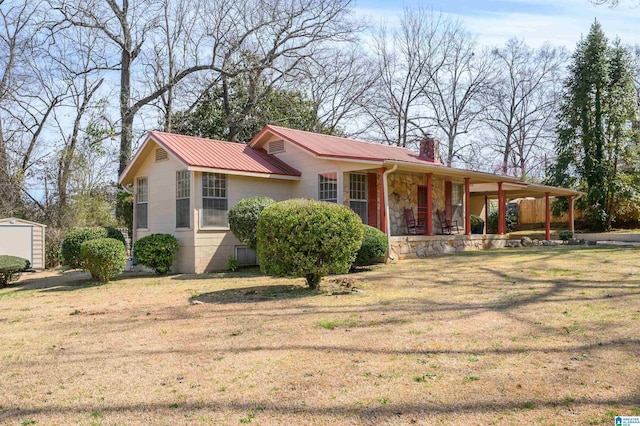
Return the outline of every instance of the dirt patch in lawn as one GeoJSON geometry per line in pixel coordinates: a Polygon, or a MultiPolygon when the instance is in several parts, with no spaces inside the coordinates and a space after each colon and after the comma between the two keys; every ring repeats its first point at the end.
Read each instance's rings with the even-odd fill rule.
{"type": "Polygon", "coordinates": [[[555,247],[466,253],[406,261],[347,276],[331,277],[322,291],[307,290],[302,280],[264,278],[255,270],[226,274],[168,276],[128,275],[102,286],[88,280],[88,274],[76,271],[25,275],[20,282],[0,291],[1,424],[297,424],[377,425],[382,424],[613,424],[613,415],[640,415],[640,342],[637,329],[640,318],[640,274],[639,249],[555,247]]]}

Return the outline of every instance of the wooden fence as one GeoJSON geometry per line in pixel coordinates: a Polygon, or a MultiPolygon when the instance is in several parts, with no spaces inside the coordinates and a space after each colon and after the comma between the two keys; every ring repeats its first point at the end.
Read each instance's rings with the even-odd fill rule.
{"type": "MultiPolygon", "coordinates": [[[[545,198],[539,199],[520,199],[518,206],[518,223],[524,225],[545,223],[546,218],[545,211],[545,198]]],[[[568,223],[568,213],[565,213],[559,217],[551,216],[551,222],[557,223],[561,222],[568,223]]],[[[576,209],[574,218],[577,220],[580,216],[580,212],[576,209]]],[[[553,202],[555,198],[551,196],[551,202],[553,202]]]]}

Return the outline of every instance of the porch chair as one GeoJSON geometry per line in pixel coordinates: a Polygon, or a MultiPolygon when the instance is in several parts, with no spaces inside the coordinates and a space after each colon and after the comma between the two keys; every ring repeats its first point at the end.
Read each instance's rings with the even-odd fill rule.
{"type": "Polygon", "coordinates": [[[455,228],[455,233],[460,233],[458,222],[457,220],[452,220],[447,218],[445,212],[439,209],[437,212],[438,219],[440,223],[441,229],[441,233],[451,235],[455,228]]]}
{"type": "Polygon", "coordinates": [[[425,234],[425,223],[417,223],[414,216],[412,208],[404,208],[404,215],[407,228],[407,234],[411,234],[415,235],[420,234],[425,234]]]}

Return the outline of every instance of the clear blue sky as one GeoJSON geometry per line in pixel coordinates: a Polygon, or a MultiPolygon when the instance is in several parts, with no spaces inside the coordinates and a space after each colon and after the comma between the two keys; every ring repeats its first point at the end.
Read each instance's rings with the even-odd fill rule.
{"type": "Polygon", "coordinates": [[[615,8],[594,5],[588,0],[437,0],[427,1],[409,0],[402,2],[387,0],[360,0],[356,6],[359,13],[371,19],[375,22],[386,21],[388,26],[393,26],[404,5],[411,7],[420,4],[424,7],[460,18],[464,22],[467,29],[478,36],[482,44],[491,45],[500,45],[512,37],[523,38],[530,45],[537,46],[547,41],[557,45],[563,45],[572,51],[582,35],[586,35],[592,22],[596,19],[601,23],[608,38],[612,39],[619,36],[625,44],[640,44],[640,9],[636,0],[621,0],[621,5],[615,8]]]}

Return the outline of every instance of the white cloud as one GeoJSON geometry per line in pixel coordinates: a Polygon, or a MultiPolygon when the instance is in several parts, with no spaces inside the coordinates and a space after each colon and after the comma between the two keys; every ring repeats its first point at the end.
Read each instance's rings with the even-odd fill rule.
{"type": "MultiPolygon", "coordinates": [[[[463,14],[447,14],[463,21],[467,29],[477,35],[482,45],[500,45],[510,38],[515,37],[524,39],[529,45],[538,46],[546,42],[567,47],[572,51],[582,36],[587,34],[595,18],[600,22],[606,35],[611,39],[619,36],[626,44],[640,44],[640,32],[637,27],[640,20],[640,7],[633,7],[622,5],[615,8],[594,5],[587,0],[537,0],[535,5],[540,5],[544,13],[531,12],[531,0],[507,0],[513,5],[522,5],[528,12],[506,12],[498,9],[487,12],[472,12],[471,7],[463,14]],[[549,6],[558,11],[558,14],[548,14],[549,6]]],[[[386,5],[372,8],[357,8],[356,13],[378,25],[383,21],[389,29],[398,26],[402,8],[386,5]]]]}

